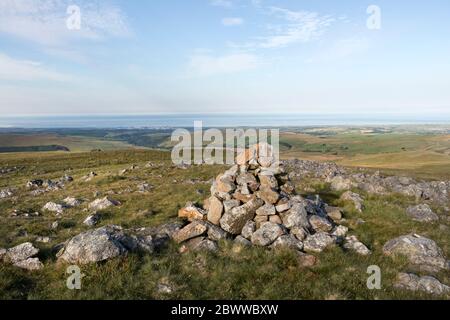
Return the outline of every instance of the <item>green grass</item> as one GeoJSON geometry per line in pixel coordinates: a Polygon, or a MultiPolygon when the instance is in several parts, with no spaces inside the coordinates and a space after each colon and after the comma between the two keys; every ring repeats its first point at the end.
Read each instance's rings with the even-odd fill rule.
{"type": "MultiPolygon", "coordinates": [[[[225,169],[220,166],[194,166],[185,170],[172,166],[169,153],[149,150],[127,150],[93,153],[38,153],[0,156],[0,167],[15,166],[24,167],[20,171],[0,176],[0,188],[8,186],[17,188],[17,198],[0,200],[0,247],[9,247],[28,241],[33,241],[36,236],[50,236],[53,240],[48,244],[36,244],[41,250],[39,256],[45,267],[42,271],[28,272],[0,263],[0,298],[5,299],[422,299],[443,298],[393,289],[391,284],[399,271],[413,271],[404,260],[385,257],[381,248],[388,239],[413,232],[432,238],[442,247],[446,255],[450,256],[450,237],[447,229],[440,228],[438,224],[422,224],[413,222],[406,217],[405,208],[415,201],[401,196],[367,196],[364,214],[357,213],[347,204],[339,202],[339,193],[332,192],[327,184],[319,181],[295,181],[300,192],[302,185],[312,186],[331,205],[343,206],[350,230],[374,252],[370,257],[362,257],[337,247],[316,255],[321,263],[311,268],[300,268],[293,252],[287,251],[276,252],[258,248],[249,248],[236,253],[229,242],[221,242],[219,252],[178,254],[178,245],[173,244],[160,254],[142,256],[134,254],[102,263],[82,267],[82,291],[73,291],[66,288],[66,266],[57,263],[52,247],[88,229],[82,222],[89,212],[83,211],[89,201],[95,200],[93,192],[100,192],[102,196],[111,193],[112,198],[121,202],[121,206],[105,210],[100,225],[117,224],[127,227],[149,227],[176,220],[177,211],[188,201],[202,202],[208,197],[210,185],[209,180],[225,169]],[[48,201],[59,201],[69,196],[87,199],[83,206],[65,211],[58,230],[50,230],[51,223],[57,219],[52,213],[44,212],[41,217],[26,219],[9,217],[13,209],[38,210],[48,201]],[[63,190],[32,197],[24,187],[27,180],[34,178],[58,179],[66,172],[76,179],[63,190]],[[366,288],[367,267],[375,264],[382,268],[382,290],[371,291],[366,288]],[[160,282],[170,283],[174,290],[171,294],[158,293],[157,287],[160,282]],[[136,192],[137,184],[146,182],[154,186],[153,190],[144,194],[136,192]],[[98,177],[86,183],[80,179],[91,171],[98,172],[98,177]],[[139,168],[121,176],[117,173],[135,163],[139,168]],[[146,216],[139,213],[149,210],[155,214],[146,216]],[[144,166],[150,160],[156,166],[149,168],[144,166]],[[360,225],[357,219],[362,219],[366,222],[360,225]]],[[[442,272],[436,275],[443,283],[450,283],[449,272],[442,272]]],[[[448,224],[440,223],[448,228],[448,224]]]]}

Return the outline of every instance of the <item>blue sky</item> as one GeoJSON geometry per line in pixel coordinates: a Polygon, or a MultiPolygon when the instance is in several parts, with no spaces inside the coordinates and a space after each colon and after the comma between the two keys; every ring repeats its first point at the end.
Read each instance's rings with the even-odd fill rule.
{"type": "Polygon", "coordinates": [[[338,1],[324,0],[130,0],[126,1],[48,0],[0,0],[0,110],[2,115],[24,114],[189,113],[257,112],[266,113],[386,113],[450,114],[450,3],[445,0],[415,1],[357,0],[338,1]],[[82,13],[80,30],[69,30],[66,26],[68,5],[77,5],[82,13]],[[367,8],[372,5],[379,7],[381,29],[369,29],[367,8]]]}

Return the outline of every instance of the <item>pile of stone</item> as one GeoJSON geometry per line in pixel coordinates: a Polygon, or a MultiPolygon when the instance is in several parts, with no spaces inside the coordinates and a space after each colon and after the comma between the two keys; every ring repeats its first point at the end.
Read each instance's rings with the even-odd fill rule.
{"type": "Polygon", "coordinates": [[[182,250],[197,249],[218,249],[217,241],[223,239],[232,239],[240,245],[251,245],[274,248],[285,247],[308,253],[318,253],[331,246],[339,244],[346,249],[353,250],[362,255],[370,254],[370,250],[354,236],[347,237],[348,228],[338,224],[342,217],[338,208],[329,207],[317,196],[312,199],[296,195],[294,186],[290,180],[289,176],[273,155],[272,147],[267,144],[260,144],[252,147],[237,156],[235,165],[215,179],[211,188],[211,197],[206,200],[203,209],[190,204],[178,212],[178,216],[192,222],[174,234],[174,241],[183,244],[182,250]]]}

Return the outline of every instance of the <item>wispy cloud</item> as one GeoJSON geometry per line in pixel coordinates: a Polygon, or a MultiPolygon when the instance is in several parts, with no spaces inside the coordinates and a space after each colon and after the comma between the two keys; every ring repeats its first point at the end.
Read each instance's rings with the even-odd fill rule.
{"type": "Polygon", "coordinates": [[[66,0],[2,0],[0,3],[0,33],[6,34],[43,45],[52,46],[60,45],[75,39],[102,40],[109,37],[118,36],[125,36],[130,34],[130,30],[127,24],[127,19],[124,13],[117,7],[97,1],[91,1],[81,0],[76,3],[81,9],[81,30],[70,30],[66,27],[66,23],[68,16],[67,7],[74,2],[66,0]]]}
{"type": "Polygon", "coordinates": [[[242,18],[236,17],[227,17],[222,19],[222,24],[225,26],[236,26],[241,25],[245,22],[244,21],[242,18]]]}
{"type": "Polygon", "coordinates": [[[32,81],[37,80],[60,81],[66,81],[70,80],[70,77],[61,73],[53,71],[49,69],[40,63],[35,61],[22,60],[18,60],[11,57],[5,54],[0,53],[0,80],[17,81],[32,81]]]}
{"type": "Polygon", "coordinates": [[[245,71],[257,68],[261,62],[257,56],[245,53],[236,53],[222,56],[215,56],[204,54],[198,54],[191,57],[188,67],[188,74],[192,76],[206,76],[235,73],[245,71]]]}
{"type": "Polygon", "coordinates": [[[263,12],[266,16],[276,20],[266,24],[266,35],[256,37],[252,40],[243,44],[237,44],[229,41],[229,46],[240,49],[255,49],[259,48],[265,49],[285,47],[297,43],[306,43],[321,37],[336,19],[329,15],[322,15],[318,12],[304,11],[294,11],[278,7],[264,7],[263,12]]]}
{"type": "Polygon", "coordinates": [[[343,59],[366,52],[370,47],[370,42],[367,38],[363,37],[352,37],[334,41],[330,47],[319,54],[311,58],[306,61],[308,63],[317,63],[330,62],[343,59]]]}

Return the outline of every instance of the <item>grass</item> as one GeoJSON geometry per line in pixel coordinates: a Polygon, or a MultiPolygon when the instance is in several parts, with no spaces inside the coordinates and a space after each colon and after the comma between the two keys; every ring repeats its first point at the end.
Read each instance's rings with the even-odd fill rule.
{"type": "MultiPolygon", "coordinates": [[[[41,250],[39,256],[46,266],[42,271],[28,272],[0,263],[0,299],[302,299],[429,299],[444,298],[393,289],[392,282],[399,271],[415,271],[404,260],[385,257],[381,248],[388,239],[413,232],[432,238],[442,247],[446,255],[450,256],[450,239],[447,222],[438,224],[422,224],[411,221],[406,217],[405,208],[415,201],[401,196],[372,196],[362,193],[366,198],[364,214],[359,214],[346,204],[338,201],[340,194],[330,190],[328,185],[318,181],[294,181],[301,192],[303,185],[310,185],[331,205],[343,206],[350,233],[358,236],[374,253],[369,257],[362,257],[337,247],[316,255],[320,262],[317,266],[306,268],[299,267],[295,254],[290,251],[275,252],[259,248],[251,248],[236,252],[228,242],[221,243],[219,253],[200,252],[179,255],[177,245],[173,244],[165,251],[154,255],[130,255],[124,258],[81,267],[83,275],[82,290],[73,291],[66,288],[66,266],[57,263],[52,247],[87,229],[82,223],[88,213],[83,210],[94,198],[94,192],[98,192],[103,196],[108,194],[123,205],[105,211],[100,225],[117,224],[127,227],[148,227],[175,220],[178,209],[188,201],[202,202],[209,194],[210,180],[225,169],[220,166],[194,166],[185,170],[172,166],[169,153],[149,150],[125,150],[91,153],[43,153],[5,154],[0,156],[0,167],[19,166],[21,170],[0,176],[0,188],[8,186],[17,188],[17,198],[0,200],[0,247],[10,247],[26,241],[33,241],[38,236],[50,236],[53,240],[48,244],[36,244],[41,250]],[[37,218],[11,218],[12,209],[40,210],[47,201],[59,201],[68,196],[75,196],[86,200],[84,206],[66,211],[60,220],[47,211],[37,218]],[[27,180],[34,178],[56,179],[69,173],[75,180],[62,190],[31,197],[24,186],[27,180]],[[379,265],[382,271],[382,290],[367,290],[367,268],[371,265],[379,265]],[[148,193],[137,193],[137,185],[143,182],[151,184],[154,188],[148,193]],[[160,283],[170,284],[174,291],[169,294],[160,293],[157,288],[160,283]],[[99,176],[87,183],[81,179],[92,170],[99,176]],[[117,173],[135,163],[139,168],[122,175],[117,173]],[[50,225],[58,219],[60,223],[58,230],[51,230],[50,225]],[[143,211],[151,210],[153,215],[142,215],[143,211]],[[153,167],[144,166],[149,160],[153,163],[153,167]],[[358,223],[361,218],[365,223],[358,223]]],[[[442,272],[435,276],[444,283],[450,283],[450,273],[442,272]]]]}

